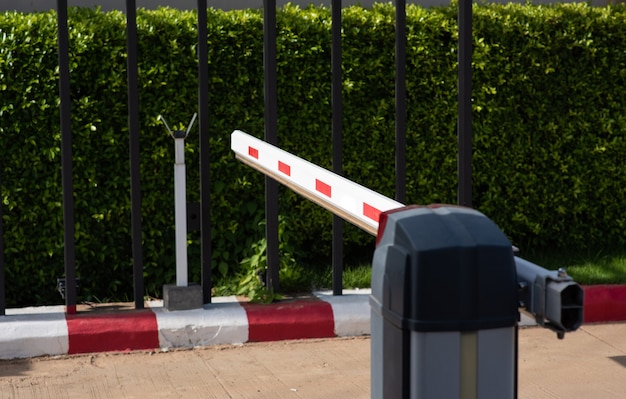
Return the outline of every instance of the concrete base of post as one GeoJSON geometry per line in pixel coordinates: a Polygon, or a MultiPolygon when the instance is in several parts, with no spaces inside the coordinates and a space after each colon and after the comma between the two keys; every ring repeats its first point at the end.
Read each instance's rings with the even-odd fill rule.
{"type": "Polygon", "coordinates": [[[196,283],[189,283],[189,286],[178,286],[174,284],[167,284],[163,286],[163,300],[164,308],[170,311],[189,310],[202,308],[203,304],[203,300],[202,289],[200,285],[196,283]]]}

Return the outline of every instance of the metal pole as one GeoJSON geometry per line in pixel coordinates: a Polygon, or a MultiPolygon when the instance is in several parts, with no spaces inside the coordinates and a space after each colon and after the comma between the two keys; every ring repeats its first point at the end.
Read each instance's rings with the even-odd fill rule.
{"type": "Polygon", "coordinates": [[[207,18],[207,0],[198,0],[198,103],[199,125],[200,165],[200,188],[201,248],[201,277],[203,304],[211,303],[212,276],[211,271],[211,237],[210,200],[210,166],[209,157],[210,153],[209,140],[209,114],[208,69],[207,18]]]}
{"type": "MultiPolygon", "coordinates": [[[[333,172],[339,175],[343,175],[342,160],[342,55],[341,19],[342,5],[341,0],[333,0],[331,8],[332,30],[332,48],[331,52],[332,74],[332,162],[333,172]]],[[[343,258],[343,240],[344,222],[342,218],[333,214],[332,262],[333,277],[332,279],[333,295],[342,295],[343,258]]]]}
{"type": "Polygon", "coordinates": [[[5,316],[6,304],[5,277],[5,269],[4,246],[3,216],[3,203],[1,194],[2,190],[1,189],[2,185],[1,178],[2,172],[0,169],[0,316],[5,316]]]}
{"type": "Polygon", "coordinates": [[[396,83],[395,87],[396,115],[396,193],[395,199],[400,202],[406,202],[406,0],[396,0],[396,83]]]}
{"type": "Polygon", "coordinates": [[[178,287],[185,287],[188,285],[187,258],[187,226],[186,203],[186,169],[184,155],[184,136],[182,137],[175,137],[175,159],[174,172],[175,194],[175,214],[176,258],[176,282],[178,287]]]}
{"type": "Polygon", "coordinates": [[[62,157],[63,214],[64,236],[64,252],[65,274],[65,297],[66,313],[71,314],[76,313],[76,306],[75,237],[72,167],[71,115],[69,59],[69,44],[67,0],[57,0],[57,7],[59,75],[60,114],[62,157]]]}
{"type": "Polygon", "coordinates": [[[457,126],[458,136],[458,201],[459,205],[470,207],[472,206],[472,131],[471,104],[472,86],[471,82],[472,76],[471,64],[472,60],[472,0],[459,0],[458,5],[458,31],[459,35],[458,50],[458,122],[457,126]]]}
{"type": "MultiPolygon", "coordinates": [[[[264,34],[264,88],[265,116],[264,120],[265,128],[265,139],[269,144],[277,145],[278,120],[277,113],[277,84],[276,13],[276,0],[263,0],[264,14],[263,22],[264,34]]],[[[267,283],[268,288],[279,291],[279,250],[278,227],[278,183],[269,177],[265,178],[265,188],[266,204],[265,208],[266,216],[266,231],[267,283]]]]}
{"type": "Polygon", "coordinates": [[[144,309],[144,304],[143,298],[144,292],[142,240],[141,209],[140,174],[139,123],[138,71],[136,9],[136,0],[126,0],[127,22],[127,54],[128,105],[129,139],[130,173],[131,201],[132,245],[133,263],[134,301],[136,309],[144,309]]]}

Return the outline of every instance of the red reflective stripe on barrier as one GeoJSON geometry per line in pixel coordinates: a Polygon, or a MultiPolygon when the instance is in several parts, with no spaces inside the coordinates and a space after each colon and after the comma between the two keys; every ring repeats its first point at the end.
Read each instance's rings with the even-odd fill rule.
{"type": "Polygon", "coordinates": [[[371,219],[376,222],[379,222],[379,218],[381,213],[381,211],[374,207],[366,203],[363,203],[363,215],[371,219]]]}
{"type": "Polygon", "coordinates": [[[316,188],[315,186],[316,191],[317,191],[329,197],[331,197],[331,186],[317,179],[315,180],[316,188]]]}
{"type": "Polygon", "coordinates": [[[290,170],[290,166],[280,161],[278,161],[278,167],[279,171],[287,175],[287,176],[291,176],[290,170]]]}
{"type": "Polygon", "coordinates": [[[265,304],[241,303],[247,314],[248,321],[249,341],[256,342],[312,338],[326,338],[335,336],[333,313],[331,304],[323,301],[297,301],[292,302],[265,304]]]}
{"type": "Polygon", "coordinates": [[[128,313],[84,314],[67,315],[66,319],[68,330],[68,337],[69,345],[68,354],[114,351],[139,350],[159,348],[158,327],[155,313],[149,310],[142,311],[129,311],[128,313]]]}
{"type": "Polygon", "coordinates": [[[248,154],[256,159],[258,159],[258,150],[254,148],[249,146],[248,149],[248,154]]]}

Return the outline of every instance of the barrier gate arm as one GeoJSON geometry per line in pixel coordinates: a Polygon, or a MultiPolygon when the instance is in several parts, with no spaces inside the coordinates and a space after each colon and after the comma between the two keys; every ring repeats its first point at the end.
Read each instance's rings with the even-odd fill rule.
{"type": "Polygon", "coordinates": [[[235,129],[231,136],[231,148],[235,153],[236,158],[251,167],[269,176],[298,193],[374,236],[378,235],[379,218],[381,213],[407,206],[396,201],[292,154],[244,132],[235,129]]]}
{"type": "Polygon", "coordinates": [[[241,131],[235,130],[231,136],[231,148],[235,153],[237,159],[269,176],[310,200],[334,213],[372,235],[377,236],[380,213],[393,209],[404,207],[405,205],[396,201],[285,151],[241,131]]]}
{"type": "MultiPolygon", "coordinates": [[[[314,202],[374,236],[378,236],[379,217],[382,212],[405,207],[405,205],[265,142],[239,130],[235,130],[231,136],[231,147],[240,161],[273,178],[308,199],[314,202]]],[[[556,332],[558,337],[562,338],[565,332],[575,331],[582,324],[583,290],[563,271],[550,271],[515,256],[518,281],[524,289],[520,297],[520,307],[536,319],[538,324],[556,332]]]]}

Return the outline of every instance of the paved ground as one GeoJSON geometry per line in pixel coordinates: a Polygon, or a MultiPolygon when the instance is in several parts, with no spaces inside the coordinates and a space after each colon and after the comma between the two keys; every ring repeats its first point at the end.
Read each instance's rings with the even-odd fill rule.
{"type": "MultiPolygon", "coordinates": [[[[144,398],[148,397],[187,398],[257,398],[261,399],[300,398],[368,398],[370,376],[369,337],[252,343],[181,350],[151,352],[109,353],[0,361],[0,398],[144,398]]],[[[519,349],[519,398],[534,399],[606,399],[626,397],[626,323],[586,324],[560,341],[550,331],[536,327],[521,329],[519,349]]]]}

